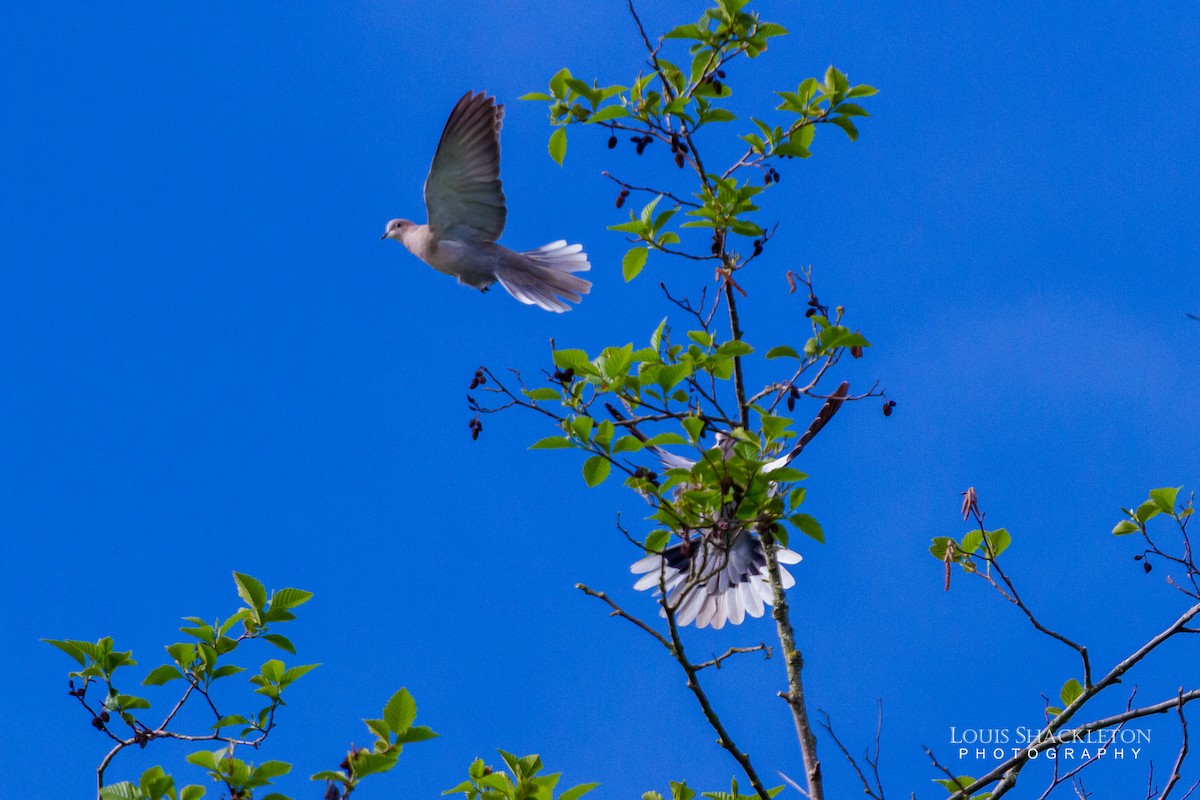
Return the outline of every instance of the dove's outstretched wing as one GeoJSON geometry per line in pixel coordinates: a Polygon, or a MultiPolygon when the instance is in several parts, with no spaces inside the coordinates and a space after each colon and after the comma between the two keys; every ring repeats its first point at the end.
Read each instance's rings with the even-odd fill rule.
{"type": "Polygon", "coordinates": [[[437,237],[476,242],[491,242],[497,240],[506,226],[506,205],[499,175],[500,163],[499,134],[503,117],[503,106],[495,104],[495,99],[482,93],[467,92],[458,102],[452,111],[442,134],[424,189],[429,227],[437,237]]]}

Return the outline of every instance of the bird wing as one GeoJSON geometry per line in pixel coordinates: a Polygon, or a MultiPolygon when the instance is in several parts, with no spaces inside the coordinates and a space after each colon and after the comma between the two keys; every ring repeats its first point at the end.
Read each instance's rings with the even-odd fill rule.
{"type": "Polygon", "coordinates": [[[493,98],[482,93],[467,92],[456,104],[449,117],[438,145],[424,188],[429,227],[438,237],[480,242],[491,242],[499,238],[506,223],[506,204],[499,175],[500,163],[499,136],[504,110],[493,98]]]}

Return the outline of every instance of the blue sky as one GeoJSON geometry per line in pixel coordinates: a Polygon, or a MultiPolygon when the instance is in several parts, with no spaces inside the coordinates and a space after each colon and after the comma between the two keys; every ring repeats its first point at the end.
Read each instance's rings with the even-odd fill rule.
{"type": "MultiPolygon", "coordinates": [[[[631,550],[611,525],[618,510],[635,519],[640,507],[615,485],[587,492],[574,455],[523,449],[547,431],[519,413],[490,418],[479,442],[469,440],[466,385],[479,363],[538,373],[550,340],[587,348],[644,339],[667,311],[655,282],[698,288],[712,275],[653,258],[639,282],[623,285],[612,186],[598,171],[674,178],[675,171],[576,133],[562,169],[546,157],[543,107],[515,101],[561,68],[619,83],[639,68],[639,46],[622,2],[221,6],[128,4],[97,14],[66,3],[9,4],[0,27],[0,253],[0,556],[8,566],[0,612],[7,625],[0,678],[8,689],[3,773],[37,769],[33,796],[86,796],[106,744],[65,694],[66,658],[37,639],[111,636],[152,667],[184,614],[224,615],[236,608],[231,570],[317,593],[290,632],[304,661],[324,664],[299,683],[263,757],[295,761],[299,777],[334,765],[393,690],[408,685],[440,739],[408,750],[394,773],[363,788],[364,796],[435,796],[496,747],[540,754],[569,781],[602,781],[597,797],[628,797],[683,777],[701,788],[725,787],[735,765],[713,743],[670,660],[571,586],[581,580],[648,614],[652,603],[630,589],[631,550]],[[502,170],[510,211],[504,242],[522,250],[560,237],[586,244],[596,288],[576,312],[556,316],[454,285],[378,235],[391,216],[422,217],[420,188],[448,109],[472,87],[507,101],[502,170]]],[[[763,207],[782,230],[747,286],[746,334],[764,345],[802,336],[798,303],[783,292],[782,270],[812,264],[822,300],[843,305],[876,346],[842,374],[860,388],[878,379],[900,406],[887,421],[873,402],[847,408],[804,456],[811,510],[824,523],[828,545],[807,544],[793,597],[811,699],[860,750],[873,733],[876,697],[885,700],[884,776],[889,792],[939,796],[920,745],[935,746],[960,773],[985,769],[952,759],[949,727],[1016,727],[1040,720],[1041,698],[1077,672],[1069,651],[1032,636],[1014,610],[960,576],[949,595],[926,549],[932,535],[961,535],[957,493],[974,484],[992,522],[1014,532],[1009,565],[1032,605],[1107,664],[1175,618],[1181,598],[1131,561],[1132,543],[1107,535],[1119,510],[1158,485],[1195,485],[1200,468],[1193,427],[1200,341],[1197,232],[1200,10],[1109,2],[1082,12],[1051,3],[760,4],[760,11],[794,31],[752,65],[731,69],[737,111],[755,108],[831,63],[880,90],[857,143],[822,129],[811,160],[791,162],[763,207]]],[[[746,659],[710,678],[715,702],[764,773],[801,774],[786,708],[772,695],[784,685],[782,662],[746,659]]],[[[1128,681],[1153,701],[1198,678],[1195,642],[1181,642],[1128,681]]],[[[1151,719],[1154,743],[1139,763],[1100,765],[1094,781],[1141,788],[1150,756],[1161,771],[1174,756],[1175,725],[1151,719]]],[[[197,780],[181,749],[159,744],[118,764],[116,778],[161,760],[183,780],[197,780]]],[[[693,637],[698,654],[769,638],[768,620],[693,637]]],[[[644,3],[652,31],[693,19],[704,3],[644,3]]],[[[856,784],[825,742],[827,779],[842,793],[856,784]]],[[[298,797],[318,791],[298,778],[283,787],[298,797]]]]}

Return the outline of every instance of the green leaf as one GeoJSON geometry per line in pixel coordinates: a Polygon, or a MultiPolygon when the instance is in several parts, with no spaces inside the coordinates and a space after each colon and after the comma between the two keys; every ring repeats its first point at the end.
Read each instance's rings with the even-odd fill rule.
{"type": "Polygon", "coordinates": [[[278,682],[282,677],[285,670],[285,665],[281,660],[275,659],[271,659],[263,663],[260,669],[261,676],[266,678],[273,682],[278,682]]]}
{"type": "Polygon", "coordinates": [[[570,421],[570,425],[572,432],[580,439],[585,442],[589,441],[594,425],[594,420],[590,417],[585,415],[579,416],[570,421]]]}
{"type": "Polygon", "coordinates": [[[862,97],[867,97],[872,96],[878,93],[877,89],[868,85],[859,85],[850,89],[846,95],[847,99],[852,99],[862,97]]]}
{"type": "Polygon", "coordinates": [[[779,144],[773,151],[775,155],[783,157],[790,157],[807,158],[811,157],[811,151],[804,145],[795,141],[790,141],[779,144]]]}
{"type": "Polygon", "coordinates": [[[399,753],[379,753],[361,752],[350,761],[354,775],[357,779],[372,774],[377,774],[389,771],[395,766],[398,760],[399,753]]]}
{"type": "Polygon", "coordinates": [[[81,666],[86,666],[86,657],[84,652],[79,646],[80,643],[69,640],[62,640],[42,639],[42,641],[59,649],[74,659],[81,666]]]}
{"type": "Polygon", "coordinates": [[[859,105],[851,103],[841,103],[836,108],[837,112],[847,117],[870,117],[869,113],[859,105]]]}
{"type": "Polygon", "coordinates": [[[677,433],[671,432],[663,432],[652,437],[645,442],[645,446],[658,446],[670,444],[681,445],[685,445],[689,443],[684,437],[677,433]]]}
{"type": "Polygon", "coordinates": [[[288,638],[278,634],[271,633],[266,634],[261,637],[275,646],[285,651],[294,655],[296,651],[294,646],[288,638]]]}
{"type": "Polygon", "coordinates": [[[592,366],[588,357],[585,351],[578,349],[564,349],[552,351],[552,359],[555,366],[561,369],[573,368],[576,373],[588,372],[592,370],[592,366]]]}
{"type": "Polygon", "coordinates": [[[643,207],[640,213],[639,218],[643,224],[648,226],[652,224],[653,214],[654,210],[663,197],[660,193],[654,197],[647,205],[643,207]]]}
{"type": "Polygon", "coordinates": [[[398,742],[405,744],[429,740],[437,737],[439,735],[426,726],[411,726],[398,738],[398,742]]]}
{"type": "Polygon", "coordinates": [[[953,546],[955,554],[959,549],[956,541],[949,537],[935,537],[929,549],[931,555],[938,560],[944,560],[949,547],[953,546]]]}
{"type": "Polygon", "coordinates": [[[784,345],[780,345],[770,349],[764,357],[768,360],[772,360],[777,358],[786,357],[799,359],[802,357],[792,347],[784,345]]]}
{"type": "Polygon", "coordinates": [[[545,93],[537,92],[531,92],[520,96],[517,100],[526,101],[549,101],[554,99],[553,97],[545,93]]]}
{"type": "Polygon", "coordinates": [[[784,466],[770,471],[764,471],[763,475],[768,475],[772,481],[779,483],[790,483],[806,479],[809,476],[799,470],[791,467],[784,466]]]}
{"type": "Polygon", "coordinates": [[[417,709],[415,701],[406,688],[402,688],[389,699],[383,710],[383,717],[386,723],[393,732],[403,731],[411,726],[416,717],[417,709]]]}
{"type": "Polygon", "coordinates": [[[337,783],[346,783],[348,778],[342,771],[325,770],[314,774],[309,779],[313,781],[329,781],[337,783]]]}
{"type": "Polygon", "coordinates": [[[720,355],[735,356],[743,356],[748,355],[753,352],[753,347],[744,341],[736,340],[731,340],[723,343],[718,347],[717,352],[720,355]]]}
{"type": "Polygon", "coordinates": [[[184,787],[179,795],[179,800],[201,800],[206,793],[206,789],[202,786],[193,784],[184,787]]]}
{"type": "Polygon", "coordinates": [[[101,800],[140,800],[143,796],[136,785],[128,781],[123,781],[118,783],[109,785],[102,788],[99,792],[99,796],[101,800]]]}
{"type": "Polygon", "coordinates": [[[217,720],[211,727],[212,730],[218,730],[223,727],[238,725],[249,725],[251,722],[241,715],[236,714],[224,716],[217,720]]]}
{"type": "Polygon", "coordinates": [[[663,36],[668,39],[682,38],[699,40],[703,38],[701,30],[699,26],[695,24],[687,24],[676,27],[663,36]]]}
{"type": "MultiPolygon", "coordinates": [[[[937,779],[933,779],[933,782],[937,783],[948,791],[953,792],[970,786],[975,780],[972,776],[957,776],[954,780],[937,779]]],[[[981,796],[977,795],[972,798],[975,800],[981,796]]]]}
{"type": "Polygon", "coordinates": [[[660,552],[666,548],[670,540],[671,532],[665,529],[658,529],[650,533],[645,540],[644,547],[648,553],[655,552],[660,552]]]}
{"type": "Polygon", "coordinates": [[[793,515],[788,520],[800,531],[821,543],[825,542],[823,530],[819,522],[813,517],[807,514],[802,513],[793,515]]]}
{"type": "Polygon", "coordinates": [[[1182,487],[1165,487],[1151,490],[1149,494],[1150,499],[1156,503],[1158,507],[1163,513],[1171,515],[1175,514],[1175,506],[1178,493],[1182,487]]]}
{"type": "Polygon", "coordinates": [[[655,382],[665,391],[669,390],[686,378],[692,373],[692,368],[690,364],[684,363],[679,364],[665,365],[658,372],[655,377],[655,382]]]}
{"type": "Polygon", "coordinates": [[[585,794],[599,786],[599,783],[588,783],[575,786],[562,793],[557,800],[577,800],[585,794]]]}
{"type": "Polygon", "coordinates": [[[758,37],[768,38],[788,34],[789,32],[784,26],[774,23],[762,23],[757,26],[756,33],[758,37]]]}
{"type": "Polygon", "coordinates": [[[700,435],[706,425],[701,418],[694,416],[689,416],[682,419],[680,423],[687,432],[692,442],[699,442],[700,435]]]}
{"type": "Polygon", "coordinates": [[[595,455],[586,460],[583,467],[583,474],[585,481],[589,487],[595,487],[602,483],[608,476],[611,470],[611,465],[609,461],[601,456],[595,455]]]}
{"type": "Polygon", "coordinates": [[[561,396],[558,390],[548,387],[542,387],[530,390],[524,390],[526,396],[535,401],[560,400],[561,396]]]}
{"type": "Polygon", "coordinates": [[[856,127],[848,117],[840,116],[836,116],[829,119],[829,122],[838,126],[845,132],[850,141],[856,141],[858,137],[858,131],[856,127]]]}
{"type": "Polygon", "coordinates": [[[1083,695],[1083,688],[1077,679],[1072,678],[1065,683],[1060,692],[1060,697],[1065,707],[1068,706],[1083,695]]]}
{"type": "Polygon", "coordinates": [[[558,127],[551,135],[548,142],[548,151],[552,159],[561,166],[565,156],[567,145],[567,137],[565,127],[558,127]]]}
{"type": "Polygon", "coordinates": [[[185,758],[187,762],[205,769],[213,771],[217,771],[217,758],[224,755],[225,750],[219,750],[214,753],[210,751],[201,751],[190,754],[185,758]]]}
{"type": "Polygon", "coordinates": [[[568,68],[563,68],[556,73],[550,80],[549,87],[554,97],[564,97],[567,86],[567,80],[571,78],[571,74],[568,68]]]}
{"type": "Polygon", "coordinates": [[[994,557],[999,555],[1007,549],[1011,543],[1012,538],[1008,531],[1004,528],[987,532],[986,540],[991,550],[990,555],[994,557]]]}
{"type": "Polygon", "coordinates": [[[636,452],[643,448],[643,443],[634,436],[628,435],[620,438],[613,444],[613,453],[636,452]]]}
{"type": "Polygon", "coordinates": [[[623,105],[610,105],[597,111],[588,118],[587,123],[593,123],[600,122],[630,116],[628,111],[623,105]]]}
{"type": "Polygon", "coordinates": [[[237,588],[238,596],[254,610],[261,611],[266,607],[267,595],[264,585],[252,576],[235,572],[233,574],[237,588]]]}
{"type": "Polygon", "coordinates": [[[667,324],[668,318],[664,317],[655,330],[650,339],[650,348],[656,351],[660,349],[662,337],[667,324]]]}
{"type": "Polygon", "coordinates": [[[607,226],[607,229],[615,232],[619,232],[635,234],[639,236],[647,232],[648,224],[636,219],[631,219],[630,221],[620,224],[607,226]]]}
{"type": "Polygon", "coordinates": [[[310,671],[321,665],[319,664],[310,664],[308,665],[301,665],[290,668],[286,670],[280,680],[280,685],[285,686],[290,684],[310,671]]]}
{"type": "Polygon", "coordinates": [[[290,773],[292,766],[290,763],[281,761],[266,761],[254,768],[253,773],[254,778],[258,780],[267,780],[290,773]]]}
{"type": "Polygon", "coordinates": [[[972,530],[963,536],[961,543],[961,550],[967,553],[975,553],[982,544],[984,535],[982,531],[978,530],[972,530]]]}
{"type": "Polygon", "coordinates": [[[624,257],[622,263],[622,269],[624,278],[626,282],[630,281],[640,273],[646,264],[649,250],[647,247],[634,247],[627,252],[624,257]]]}
{"type": "Polygon", "coordinates": [[[1117,536],[1130,534],[1139,531],[1140,527],[1129,519],[1119,521],[1112,530],[1112,534],[1117,536]]]}
{"type": "Polygon", "coordinates": [[[183,676],[177,668],[173,665],[162,665],[151,671],[142,682],[142,685],[153,686],[162,685],[170,681],[183,678],[183,676]]]}
{"type": "Polygon", "coordinates": [[[1155,500],[1151,499],[1144,502],[1139,506],[1135,513],[1136,520],[1143,524],[1162,512],[1158,504],[1155,500]]]}
{"type": "Polygon", "coordinates": [[[272,595],[271,602],[271,610],[285,610],[297,607],[309,601],[313,596],[312,592],[289,587],[279,590],[272,595]]]}
{"type": "Polygon", "coordinates": [[[605,420],[598,425],[592,441],[600,447],[608,451],[610,446],[611,440],[615,427],[611,421],[605,420]]]}

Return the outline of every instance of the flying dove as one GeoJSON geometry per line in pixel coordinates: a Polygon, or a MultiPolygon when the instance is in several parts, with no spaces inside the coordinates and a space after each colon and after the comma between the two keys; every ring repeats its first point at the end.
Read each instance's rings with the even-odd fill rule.
{"type": "Polygon", "coordinates": [[[445,126],[424,187],[428,224],[418,224],[402,218],[389,221],[382,239],[396,239],[414,255],[438,271],[456,277],[459,283],[485,291],[497,281],[515,300],[557,313],[571,309],[567,301],[579,302],[590,289],[592,283],[573,274],[591,269],[582,245],[559,240],[530,251],[516,252],[496,243],[506,224],[506,205],[499,175],[499,134],[505,108],[483,93],[468,92],[457,102],[445,126]]]}
{"type": "MultiPolygon", "coordinates": [[[[669,603],[676,607],[676,622],[682,626],[723,628],[726,623],[741,624],[747,615],[758,619],[775,600],[769,583],[766,557],[761,540],[736,519],[733,508],[720,510],[712,527],[698,532],[698,536],[677,543],[658,553],[650,553],[630,567],[631,572],[641,575],[633,587],[639,591],[659,587],[661,577],[669,603]]],[[[790,451],[763,466],[762,474],[767,476],[791,463],[840,408],[848,393],[849,383],[843,382],[827,400],[807,431],[790,451]]],[[[680,468],[691,469],[695,462],[655,446],[647,447],[657,457],[664,469],[680,468]]],[[[789,549],[778,546],[775,556],[780,564],[797,564],[802,556],[789,549]]],[[[717,445],[727,456],[736,440],[720,432],[717,436],[717,445]]],[[[784,590],[795,584],[793,576],[781,566],[780,577],[784,590]]],[[[778,492],[778,485],[773,484],[770,491],[778,492]]]]}

